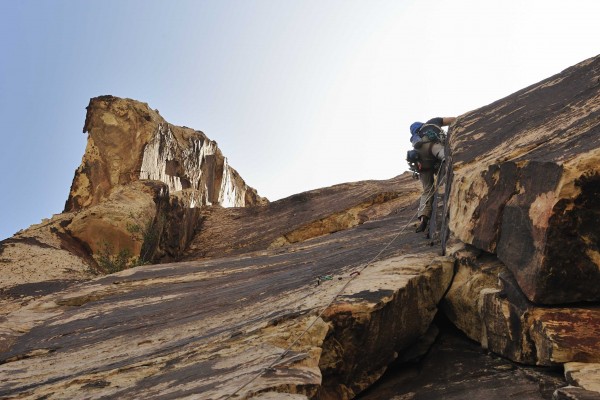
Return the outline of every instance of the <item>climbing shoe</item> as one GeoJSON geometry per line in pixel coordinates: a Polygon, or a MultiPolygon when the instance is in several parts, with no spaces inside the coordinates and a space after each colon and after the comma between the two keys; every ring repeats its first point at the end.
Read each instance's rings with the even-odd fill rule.
{"type": "Polygon", "coordinates": [[[419,226],[417,227],[416,232],[417,233],[424,232],[427,227],[429,219],[427,216],[421,216],[420,218],[421,222],[419,226]]]}

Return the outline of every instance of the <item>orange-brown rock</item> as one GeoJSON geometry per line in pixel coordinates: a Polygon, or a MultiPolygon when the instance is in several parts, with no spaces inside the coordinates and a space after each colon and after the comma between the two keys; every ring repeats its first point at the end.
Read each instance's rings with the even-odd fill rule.
{"type": "MultiPolygon", "coordinates": [[[[204,208],[201,213],[201,221],[196,235],[184,255],[185,259],[192,259],[239,254],[272,248],[277,248],[351,228],[362,224],[370,220],[377,219],[395,212],[416,213],[413,202],[420,194],[420,183],[412,179],[408,173],[392,179],[383,181],[365,181],[338,185],[297,194],[262,207],[236,208],[225,209],[220,207],[204,208]]],[[[282,247],[281,252],[288,251],[282,247]]]]}
{"type": "MultiPolygon", "coordinates": [[[[559,388],[553,398],[594,398],[600,361],[599,216],[599,149],[594,140],[598,133],[600,56],[499,101],[460,117],[450,133],[453,168],[449,182],[450,257],[438,257],[439,250],[413,230],[420,185],[407,174],[388,180],[349,183],[303,193],[268,204],[229,167],[217,146],[199,131],[171,125],[144,103],[107,96],[91,99],[84,130],[89,133],[86,153],[73,181],[65,212],[0,243],[0,398],[166,398],[353,399],[378,379],[392,362],[421,359],[439,331],[431,324],[443,296],[442,308],[453,323],[488,350],[520,363],[565,367],[568,382],[579,387],[559,388]],[[91,280],[105,266],[127,261],[125,255],[163,264],[144,265],[91,280]]],[[[392,396],[434,398],[446,390],[474,388],[475,378],[465,386],[460,381],[416,391],[417,380],[392,396]]],[[[490,394],[511,378],[529,378],[518,365],[504,362],[491,364],[507,372],[490,385],[490,394]]],[[[458,370],[443,377],[461,380],[460,361],[435,368],[426,360],[421,366],[436,373],[452,367],[458,370]]],[[[535,398],[550,393],[548,388],[535,391],[535,398]]],[[[529,393],[534,385],[521,382],[521,388],[529,393]]],[[[509,394],[522,393],[515,386],[509,394]]]]}
{"type": "Polygon", "coordinates": [[[72,211],[98,204],[108,197],[115,188],[143,179],[158,180],[167,184],[171,193],[186,190],[189,203],[191,207],[209,204],[219,204],[225,206],[243,206],[263,203],[267,201],[256,194],[256,190],[248,186],[234,169],[230,167],[215,141],[210,140],[201,132],[185,127],[179,127],[167,123],[157,111],[150,109],[146,103],[109,96],[101,96],[90,100],[83,131],[88,133],[88,142],[82,162],[75,175],[64,211],[72,211]]]}
{"type": "Polygon", "coordinates": [[[549,366],[573,362],[598,362],[600,358],[600,306],[547,307],[539,306],[529,301],[522,293],[506,267],[492,255],[466,249],[456,253],[457,263],[457,270],[454,281],[443,302],[443,309],[452,322],[470,337],[481,343],[483,347],[517,362],[549,366]]]}
{"type": "Polygon", "coordinates": [[[61,397],[114,397],[129,398],[158,396],[180,398],[192,395],[208,399],[225,399],[237,392],[239,398],[277,398],[274,392],[284,392],[297,398],[350,399],[375,381],[385,371],[386,366],[414,344],[428,330],[440,300],[452,279],[453,260],[436,256],[438,251],[410,229],[416,208],[415,182],[407,174],[390,181],[357,183],[309,193],[268,206],[249,208],[246,215],[213,212],[211,219],[223,215],[226,228],[214,234],[226,241],[227,232],[242,232],[221,247],[232,249],[227,257],[139,267],[105,277],[36,300],[6,316],[0,336],[7,349],[0,357],[0,396],[61,397]],[[340,230],[269,248],[272,240],[258,241],[247,232],[258,231],[267,221],[282,220],[267,236],[276,239],[286,232],[358,207],[367,217],[340,230]],[[231,243],[249,243],[242,254],[231,243]],[[295,216],[294,223],[286,224],[283,215],[295,216]]]}
{"type": "Polygon", "coordinates": [[[522,290],[531,301],[547,304],[600,300],[600,192],[600,147],[597,139],[600,132],[600,55],[574,66],[558,74],[491,104],[461,116],[452,130],[450,141],[453,163],[453,177],[450,204],[450,230],[462,241],[498,255],[515,276],[522,290]]]}

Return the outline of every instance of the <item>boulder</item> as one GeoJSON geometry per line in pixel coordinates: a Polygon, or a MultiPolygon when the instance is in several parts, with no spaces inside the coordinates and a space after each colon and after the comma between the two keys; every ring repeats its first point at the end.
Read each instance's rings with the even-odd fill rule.
{"type": "Polygon", "coordinates": [[[188,189],[188,200],[191,207],[212,204],[242,207],[248,205],[265,203],[266,199],[258,196],[255,189],[248,186],[235,170],[231,168],[215,141],[210,140],[202,132],[185,127],[179,127],[167,123],[157,111],[150,109],[146,103],[109,96],[100,96],[90,100],[83,131],[88,133],[88,143],[80,166],[76,171],[64,211],[74,211],[98,204],[108,197],[115,188],[140,180],[156,180],[166,183],[171,193],[188,189]]]}
{"type": "Polygon", "coordinates": [[[539,304],[557,304],[600,300],[600,231],[596,228],[600,222],[600,149],[597,138],[600,132],[600,56],[597,56],[491,104],[460,116],[451,132],[450,141],[453,168],[452,189],[450,195],[450,229],[457,239],[494,254],[510,269],[528,299],[539,304]]]}

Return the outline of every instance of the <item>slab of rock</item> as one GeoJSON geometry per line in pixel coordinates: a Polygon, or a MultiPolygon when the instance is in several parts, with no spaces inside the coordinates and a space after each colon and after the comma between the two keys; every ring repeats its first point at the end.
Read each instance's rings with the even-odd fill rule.
{"type": "MultiPolygon", "coordinates": [[[[193,395],[208,399],[224,399],[236,392],[241,399],[256,395],[274,399],[273,392],[326,399],[348,399],[363,390],[384,372],[388,364],[426,332],[436,312],[436,305],[449,285],[453,268],[453,260],[439,257],[423,238],[404,228],[410,222],[415,209],[411,207],[345,230],[277,248],[223,258],[139,267],[76,286],[62,292],[46,296],[10,314],[2,324],[1,341],[9,344],[0,357],[0,397],[61,397],[178,398],[193,395]]],[[[415,207],[415,195],[409,194],[415,207]]]]}
{"type": "Polygon", "coordinates": [[[574,66],[556,75],[491,104],[461,116],[452,130],[450,137],[453,165],[452,190],[450,196],[450,229],[457,238],[488,252],[496,253],[501,261],[511,270],[528,299],[536,303],[551,304],[600,300],[600,219],[600,146],[597,139],[600,133],[600,55],[574,66]]]}
{"type": "Polygon", "coordinates": [[[557,389],[554,393],[552,399],[555,400],[596,400],[600,398],[598,392],[590,391],[584,389],[579,387],[572,386],[568,386],[563,388],[557,389]]]}
{"type": "Polygon", "coordinates": [[[471,249],[456,252],[457,264],[456,276],[443,302],[442,308],[451,321],[471,338],[481,343],[483,347],[520,363],[552,366],[574,361],[587,362],[598,362],[600,358],[600,306],[546,307],[539,306],[529,301],[523,294],[511,274],[495,256],[471,249]]]}
{"type": "Polygon", "coordinates": [[[83,131],[88,133],[88,143],[80,166],[76,171],[64,211],[74,211],[98,204],[108,197],[116,187],[144,179],[161,181],[168,185],[170,193],[186,190],[188,203],[191,207],[209,204],[217,204],[229,207],[266,203],[266,199],[258,196],[256,190],[248,186],[235,170],[231,168],[215,141],[210,140],[202,132],[185,127],[178,127],[167,123],[157,111],[150,109],[146,103],[109,96],[101,96],[90,100],[83,131]]]}
{"type": "Polygon", "coordinates": [[[600,396],[600,363],[584,363],[572,362],[564,365],[566,379],[573,385],[592,392],[597,392],[598,399],[600,396]]]}
{"type": "Polygon", "coordinates": [[[195,230],[198,219],[198,209],[190,208],[177,196],[170,196],[166,185],[158,181],[139,181],[114,189],[103,202],[80,211],[59,214],[44,222],[21,231],[11,238],[0,242],[0,316],[14,310],[43,295],[62,290],[75,283],[93,278],[101,274],[111,273],[143,263],[149,263],[159,258],[168,260],[179,257],[187,246],[195,230]]]}
{"type": "Polygon", "coordinates": [[[64,227],[68,225],[74,216],[74,213],[64,213],[23,230],[8,239],[0,241],[0,320],[6,314],[20,308],[36,297],[40,297],[63,289],[74,283],[93,278],[95,275],[91,266],[95,263],[84,246],[69,235],[64,227]]]}
{"type": "MultiPolygon", "coordinates": [[[[197,233],[185,252],[184,259],[196,259],[241,254],[259,250],[280,248],[282,252],[287,251],[285,246],[347,229],[396,213],[411,215],[416,222],[416,207],[414,203],[421,193],[420,183],[412,178],[408,172],[392,179],[379,181],[365,181],[342,184],[297,194],[261,207],[237,208],[226,209],[219,207],[203,208],[197,233]]],[[[407,230],[414,230],[412,226],[407,230]]]]}

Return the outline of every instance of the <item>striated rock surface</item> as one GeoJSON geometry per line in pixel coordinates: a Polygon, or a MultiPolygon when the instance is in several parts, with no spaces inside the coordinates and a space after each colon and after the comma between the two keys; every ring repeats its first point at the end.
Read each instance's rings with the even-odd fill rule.
{"type": "Polygon", "coordinates": [[[565,364],[565,374],[567,381],[578,387],[580,387],[586,390],[600,393],[600,363],[585,363],[573,362],[565,364]]]}
{"type": "Polygon", "coordinates": [[[166,122],[156,110],[150,109],[146,103],[109,96],[101,96],[90,100],[83,131],[88,133],[88,142],[81,166],[77,169],[64,211],[79,210],[99,203],[106,199],[115,188],[139,180],[156,180],[166,183],[171,193],[185,191],[189,207],[217,204],[227,207],[240,207],[267,202],[247,185],[235,170],[231,168],[215,142],[209,139],[201,132],[185,127],[177,127],[166,122]]]}
{"type": "MultiPolygon", "coordinates": [[[[268,392],[285,392],[298,398],[350,399],[373,383],[390,363],[428,331],[439,301],[450,283],[453,270],[453,260],[442,257],[419,236],[404,228],[413,218],[418,194],[408,174],[392,181],[356,183],[349,186],[362,195],[342,206],[331,202],[329,212],[336,215],[359,204],[373,203],[360,209],[377,217],[325,236],[322,231],[303,240],[268,249],[270,240],[247,247],[249,252],[237,256],[140,267],[104,277],[36,300],[6,316],[1,335],[2,343],[9,343],[0,357],[0,396],[62,398],[71,396],[135,398],[144,397],[180,398],[201,393],[205,399],[224,399],[237,392],[240,397],[281,398],[268,392]],[[387,201],[371,202],[374,188],[396,194],[387,201]],[[403,184],[410,188],[402,193],[403,184]]],[[[325,199],[347,191],[343,184],[335,189],[311,192],[307,202],[285,201],[291,215],[306,214],[302,227],[324,219],[322,209],[312,214],[305,208],[308,204],[329,204],[325,199]]],[[[253,224],[256,230],[264,224],[260,215],[250,213],[247,217],[228,221],[232,233],[253,224]]],[[[241,234],[229,243],[238,243],[246,236],[241,234]]]]}
{"type": "Polygon", "coordinates": [[[434,241],[413,233],[420,185],[407,174],[388,180],[348,183],[299,194],[273,203],[265,202],[232,171],[216,145],[200,132],[170,125],[144,103],[107,96],[91,99],[84,130],[89,133],[88,148],[75,177],[65,212],[0,243],[0,398],[255,398],[260,399],[443,398],[600,398],[597,385],[600,359],[600,259],[599,147],[595,142],[599,125],[600,57],[596,57],[499,101],[460,117],[450,131],[449,196],[442,213],[449,209],[450,237],[443,235],[450,257],[441,257],[434,241]],[[486,350],[506,358],[481,358],[483,350],[460,352],[443,325],[432,324],[439,306],[450,321],[486,350]],[[421,360],[417,366],[399,366],[399,381],[364,392],[393,365],[421,360]],[[138,265],[101,278],[96,276],[138,265]]]}
{"type": "Polygon", "coordinates": [[[537,303],[550,304],[600,300],[600,232],[597,227],[600,221],[600,147],[597,140],[600,133],[600,55],[576,65],[556,75],[491,104],[461,116],[452,130],[450,140],[453,162],[453,179],[450,203],[450,229],[457,238],[488,252],[495,253],[514,275],[528,299],[537,303]]]}
{"type": "MultiPolygon", "coordinates": [[[[420,195],[420,184],[405,174],[387,181],[367,181],[343,184],[297,194],[262,207],[224,209],[219,207],[203,208],[198,230],[183,258],[192,259],[229,255],[234,255],[271,248],[277,248],[351,228],[396,212],[408,213],[415,212],[413,201],[420,195]]],[[[284,247],[280,251],[288,251],[284,247]]]]}
{"type": "Polygon", "coordinates": [[[4,313],[38,296],[62,289],[73,282],[151,262],[176,260],[183,254],[196,231],[200,206],[211,204],[222,206],[241,206],[268,203],[247,186],[236,171],[231,168],[214,141],[209,140],[202,132],[169,124],[145,103],[108,96],[102,96],[90,100],[84,128],[89,134],[87,147],[81,165],[76,172],[64,212],[26,230],[0,243],[0,302],[4,313]]]}

